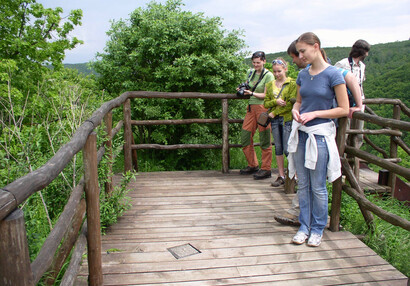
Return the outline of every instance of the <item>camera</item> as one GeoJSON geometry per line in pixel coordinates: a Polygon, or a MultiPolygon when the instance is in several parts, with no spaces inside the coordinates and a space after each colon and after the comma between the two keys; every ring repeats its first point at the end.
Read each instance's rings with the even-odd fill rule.
{"type": "Polygon", "coordinates": [[[249,87],[248,83],[242,83],[238,86],[239,90],[237,92],[237,96],[245,96],[244,92],[245,90],[249,90],[250,89],[250,85],[249,87]]]}

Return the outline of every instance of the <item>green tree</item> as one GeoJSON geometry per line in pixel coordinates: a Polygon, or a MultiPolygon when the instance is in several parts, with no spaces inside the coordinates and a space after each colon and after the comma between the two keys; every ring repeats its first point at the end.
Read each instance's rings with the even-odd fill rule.
{"type": "MultiPolygon", "coordinates": [[[[0,57],[3,62],[3,68],[0,72],[6,72],[11,66],[19,71],[15,73],[13,87],[33,92],[37,83],[46,70],[46,66],[51,64],[56,68],[62,67],[62,61],[65,55],[65,51],[72,49],[81,42],[76,37],[69,37],[69,33],[74,29],[74,27],[81,24],[82,10],[74,10],[69,13],[67,17],[60,16],[63,12],[62,8],[45,8],[34,0],[4,0],[0,2],[0,57]],[[8,66],[4,69],[5,62],[8,66]]],[[[19,102],[18,105],[23,105],[23,102],[19,102]]]]}
{"type": "MultiPolygon", "coordinates": [[[[234,93],[238,84],[245,80],[247,67],[244,62],[245,55],[241,50],[245,47],[241,31],[228,31],[221,29],[221,19],[205,17],[203,13],[196,14],[182,10],[183,3],[179,0],[170,0],[163,4],[151,2],[146,9],[138,8],[130,14],[130,19],[113,22],[108,34],[110,38],[103,53],[98,54],[99,60],[93,63],[96,72],[100,74],[100,81],[104,88],[112,94],[133,90],[180,92],[195,92],[234,93]]],[[[221,116],[221,106],[219,100],[170,100],[138,99],[133,101],[133,117],[138,120],[151,119],[217,118],[221,116]]],[[[221,143],[221,126],[190,125],[190,129],[183,126],[154,126],[147,129],[139,128],[136,141],[140,143],[177,144],[184,143],[221,143]]],[[[176,158],[168,168],[187,168],[187,165],[200,165],[206,160],[215,161],[210,152],[198,156],[198,151],[179,150],[176,158]],[[192,157],[201,158],[193,164],[192,157]]],[[[232,109],[244,103],[238,100],[230,102],[232,109]]],[[[157,161],[161,160],[160,152],[155,152],[157,161]]],[[[166,151],[168,159],[172,157],[171,152],[166,151]]]]}
{"type": "Polygon", "coordinates": [[[72,10],[66,18],[62,16],[63,8],[45,8],[34,0],[2,0],[0,4],[0,60],[0,115],[9,117],[6,121],[11,121],[10,115],[18,119],[23,117],[23,107],[26,118],[34,117],[40,123],[39,111],[49,109],[50,99],[45,95],[39,97],[31,96],[36,94],[38,90],[38,83],[51,71],[46,67],[51,65],[56,69],[62,68],[62,61],[65,55],[65,51],[72,49],[81,42],[77,38],[68,36],[74,27],[81,24],[82,10],[72,10]],[[6,89],[10,86],[14,87],[10,92],[6,89]],[[13,108],[15,113],[11,115],[10,112],[13,108]]]}
{"type": "Polygon", "coordinates": [[[60,65],[65,55],[65,50],[72,49],[80,42],[76,37],[69,38],[68,34],[73,30],[75,26],[81,24],[82,10],[72,10],[65,19],[60,15],[63,11],[62,8],[50,9],[52,8],[45,8],[34,0],[3,0],[0,4],[0,9],[2,12],[0,15],[0,57],[4,59],[12,59],[23,65],[20,67],[29,68],[33,63],[42,64],[47,62],[55,66],[60,65]]]}
{"type": "Polygon", "coordinates": [[[152,2],[145,9],[139,8],[132,12],[129,20],[114,21],[108,34],[110,38],[105,47],[105,53],[98,53],[100,60],[94,63],[95,70],[101,75],[101,81],[108,90],[116,93],[132,90],[179,91],[232,92],[232,88],[238,84],[244,69],[243,61],[245,54],[239,52],[244,46],[244,41],[240,39],[241,31],[234,31],[228,32],[221,29],[221,19],[217,17],[211,18],[206,17],[201,13],[195,14],[181,9],[182,4],[181,0],[168,0],[165,5],[152,2]]]}

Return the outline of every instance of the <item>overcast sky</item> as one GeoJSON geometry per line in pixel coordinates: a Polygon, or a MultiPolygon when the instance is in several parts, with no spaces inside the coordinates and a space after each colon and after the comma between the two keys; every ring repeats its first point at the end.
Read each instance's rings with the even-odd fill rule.
{"type": "MultiPolygon", "coordinates": [[[[371,44],[408,40],[410,36],[410,0],[279,0],[183,0],[184,5],[183,10],[191,11],[195,13],[202,12],[209,17],[222,17],[223,29],[230,30],[244,29],[245,40],[249,51],[263,50],[267,53],[286,51],[289,44],[301,34],[308,31],[316,33],[322,42],[322,47],[350,47],[358,39],[365,39],[371,44]]],[[[79,9],[83,10],[82,26],[75,29],[71,34],[85,42],[71,51],[67,51],[64,63],[83,63],[95,59],[96,52],[103,52],[107,39],[106,32],[111,28],[110,20],[129,19],[129,14],[139,7],[145,8],[149,0],[36,0],[47,8],[62,7],[66,16],[72,9],[79,9]]],[[[165,3],[165,0],[156,0],[157,3],[165,3]]]]}

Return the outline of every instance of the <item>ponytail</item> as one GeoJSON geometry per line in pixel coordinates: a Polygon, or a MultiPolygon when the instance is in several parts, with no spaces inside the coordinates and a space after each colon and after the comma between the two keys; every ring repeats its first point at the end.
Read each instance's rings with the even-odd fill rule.
{"type": "Polygon", "coordinates": [[[321,54],[323,58],[325,61],[326,62],[328,62],[328,60],[325,50],[322,48],[320,48],[321,54]]]}

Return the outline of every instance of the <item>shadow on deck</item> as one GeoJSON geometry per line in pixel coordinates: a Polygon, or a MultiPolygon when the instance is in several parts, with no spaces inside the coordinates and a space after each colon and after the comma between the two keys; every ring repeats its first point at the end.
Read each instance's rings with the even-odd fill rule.
{"type": "MultiPolygon", "coordinates": [[[[223,174],[219,171],[191,171],[189,172],[163,172],[139,173],[136,181],[129,186],[134,190],[129,193],[133,206],[102,238],[104,285],[297,285],[341,285],[363,283],[367,285],[407,285],[407,278],[349,232],[335,232],[325,231],[323,242],[319,248],[312,248],[305,245],[298,246],[290,243],[291,238],[296,233],[297,228],[278,224],[273,217],[274,213],[290,207],[292,195],[284,194],[283,188],[272,188],[269,180],[255,180],[250,176],[240,176],[238,171],[233,171],[229,174],[223,174]],[[188,248],[182,249],[180,255],[185,257],[178,259],[167,249],[188,244],[188,248]],[[194,253],[196,248],[200,253],[194,253]]],[[[87,285],[87,266],[85,261],[77,281],[77,285],[87,285]]]]}

